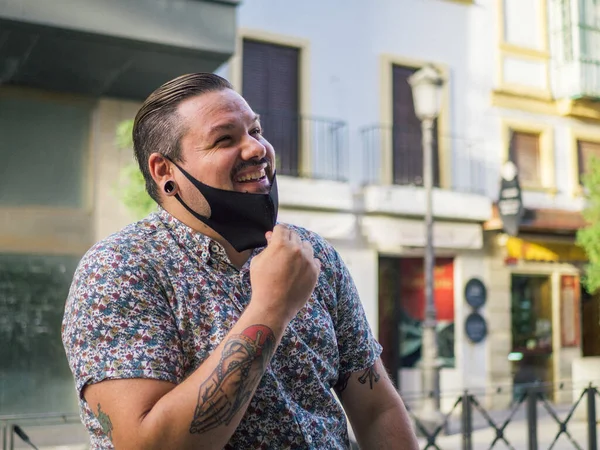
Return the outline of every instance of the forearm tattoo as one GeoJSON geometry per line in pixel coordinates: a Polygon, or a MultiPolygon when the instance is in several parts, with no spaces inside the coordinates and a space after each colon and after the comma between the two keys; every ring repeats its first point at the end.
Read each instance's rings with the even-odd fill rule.
{"type": "Polygon", "coordinates": [[[105,413],[105,412],[101,410],[101,405],[102,404],[98,403],[98,408],[97,419],[105,435],[112,441],[112,435],[113,427],[112,422],[109,415],[105,413]]]}
{"type": "MultiPolygon", "coordinates": [[[[365,370],[358,378],[358,380],[361,384],[365,384],[369,381],[369,386],[372,391],[373,388],[373,384],[378,382],[381,378],[380,374],[376,371],[375,364],[365,370]]],[[[340,374],[337,382],[334,387],[334,389],[339,397],[347,387],[350,378],[353,373],[344,373],[340,374]]]]}
{"type": "Polygon", "coordinates": [[[275,349],[275,335],[269,327],[262,325],[255,325],[245,329],[241,334],[231,336],[225,344],[218,365],[206,381],[200,386],[197,404],[190,427],[190,434],[198,434],[203,433],[222,425],[228,425],[237,412],[249,401],[251,393],[262,376],[275,349]]]}

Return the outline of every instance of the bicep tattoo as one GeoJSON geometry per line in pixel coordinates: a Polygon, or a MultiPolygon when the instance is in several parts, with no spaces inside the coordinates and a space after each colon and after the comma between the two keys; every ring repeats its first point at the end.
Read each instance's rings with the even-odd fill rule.
{"type": "Polygon", "coordinates": [[[334,387],[334,389],[338,396],[340,396],[347,387],[348,386],[348,382],[352,374],[352,373],[348,372],[350,373],[344,373],[340,374],[337,382],[334,387]]]}
{"type": "MultiPolygon", "coordinates": [[[[380,380],[381,376],[377,371],[374,363],[374,365],[366,369],[358,378],[358,382],[361,384],[368,384],[371,391],[374,387],[374,384],[380,380]]],[[[335,392],[340,396],[347,387],[352,374],[353,373],[342,373],[339,377],[337,382],[334,387],[335,392]]]]}
{"type": "Polygon", "coordinates": [[[206,381],[200,386],[197,405],[190,427],[190,434],[200,434],[222,425],[228,425],[237,412],[249,401],[252,392],[263,373],[275,349],[275,335],[269,327],[262,325],[255,325],[245,329],[241,334],[231,336],[225,344],[218,365],[206,381]]]}
{"type": "Polygon", "coordinates": [[[373,389],[373,385],[379,381],[381,377],[379,373],[377,372],[375,368],[375,363],[374,365],[364,371],[362,375],[358,378],[358,381],[362,384],[366,384],[368,380],[371,391],[373,389]]]}
{"type": "Polygon", "coordinates": [[[98,403],[98,408],[97,419],[100,425],[102,430],[107,437],[112,441],[112,437],[113,425],[109,415],[105,413],[105,412],[101,410],[101,405],[102,404],[98,403]]]}

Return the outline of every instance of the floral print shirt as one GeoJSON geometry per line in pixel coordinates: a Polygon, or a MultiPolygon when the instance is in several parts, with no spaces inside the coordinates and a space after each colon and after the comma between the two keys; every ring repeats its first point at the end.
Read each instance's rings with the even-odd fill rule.
{"type": "MultiPolygon", "coordinates": [[[[222,246],[202,234],[195,232],[161,208],[146,218],[127,227],[93,246],[82,259],[75,274],[66,304],[62,334],[66,352],[80,398],[81,418],[91,434],[91,449],[109,449],[113,448],[100,423],[80,393],[86,385],[108,379],[147,378],[180,383],[206,359],[237,321],[251,297],[250,260],[263,249],[256,249],[247,263],[239,270],[232,266],[222,246]]],[[[310,241],[323,267],[317,285],[310,299],[288,326],[240,424],[226,447],[230,449],[340,449],[349,447],[348,431],[343,411],[332,390],[341,374],[363,370],[373,365],[382,351],[370,329],[350,274],[336,251],[324,240],[315,234],[299,227],[292,227],[303,239],[310,241]]]]}

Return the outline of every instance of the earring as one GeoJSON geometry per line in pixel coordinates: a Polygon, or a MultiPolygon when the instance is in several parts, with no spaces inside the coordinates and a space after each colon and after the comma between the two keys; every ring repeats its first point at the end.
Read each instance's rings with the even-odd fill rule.
{"type": "Polygon", "coordinates": [[[166,181],[163,188],[167,195],[172,195],[174,192],[176,188],[176,185],[174,181],[170,180],[166,181]]]}

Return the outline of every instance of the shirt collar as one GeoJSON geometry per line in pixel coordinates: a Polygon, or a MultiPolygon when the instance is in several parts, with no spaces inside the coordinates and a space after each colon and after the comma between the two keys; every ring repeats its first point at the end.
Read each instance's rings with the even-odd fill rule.
{"type": "MultiPolygon", "coordinates": [[[[232,265],[222,245],[208,236],[194,230],[185,224],[161,207],[158,207],[158,217],[165,227],[171,231],[179,244],[193,251],[199,256],[203,263],[223,262],[232,265]]],[[[264,247],[254,249],[250,257],[242,269],[244,271],[249,269],[249,265],[252,258],[262,251],[264,247]]]]}

